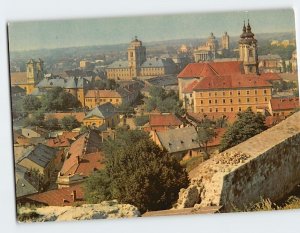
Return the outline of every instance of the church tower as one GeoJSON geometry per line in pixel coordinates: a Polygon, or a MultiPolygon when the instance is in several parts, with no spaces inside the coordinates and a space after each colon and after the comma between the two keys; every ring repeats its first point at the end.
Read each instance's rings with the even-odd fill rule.
{"type": "Polygon", "coordinates": [[[257,41],[254,37],[254,34],[252,33],[250,24],[248,19],[248,24],[246,28],[245,23],[244,21],[243,32],[240,36],[239,45],[239,53],[240,61],[243,61],[243,63],[245,74],[258,74],[258,62],[257,45],[257,41]]]}
{"type": "Polygon", "coordinates": [[[135,39],[132,41],[131,42],[128,48],[128,61],[131,74],[131,77],[135,77],[139,75],[140,67],[146,60],[146,50],[145,46],[142,45],[142,41],[138,40],[136,36],[135,39]]]}
{"type": "Polygon", "coordinates": [[[229,36],[227,32],[226,31],[222,37],[221,42],[223,51],[224,50],[228,50],[229,48],[229,36]]]}
{"type": "Polygon", "coordinates": [[[44,67],[43,69],[44,62],[40,59],[37,61],[31,59],[27,62],[26,66],[27,70],[27,85],[26,90],[27,94],[31,94],[36,85],[43,79],[44,75],[44,67]]]}

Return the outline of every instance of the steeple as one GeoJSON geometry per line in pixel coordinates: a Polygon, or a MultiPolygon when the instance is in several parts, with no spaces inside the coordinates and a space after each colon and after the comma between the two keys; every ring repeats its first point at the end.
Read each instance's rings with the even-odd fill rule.
{"type": "Polygon", "coordinates": [[[243,26],[242,33],[240,36],[239,44],[239,48],[240,60],[243,61],[244,69],[245,73],[247,74],[251,73],[256,74],[258,74],[258,66],[257,45],[257,41],[254,37],[254,34],[252,33],[252,29],[250,25],[249,18],[247,26],[245,24],[245,20],[243,26]]]}

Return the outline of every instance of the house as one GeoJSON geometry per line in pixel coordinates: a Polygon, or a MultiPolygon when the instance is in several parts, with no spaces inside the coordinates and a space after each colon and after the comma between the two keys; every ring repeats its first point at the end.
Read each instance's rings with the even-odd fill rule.
{"type": "Polygon", "coordinates": [[[84,198],[84,193],[81,184],[79,184],[71,187],[59,189],[50,190],[45,192],[29,195],[22,198],[18,200],[18,203],[24,204],[28,203],[37,205],[56,206],[71,206],[75,203],[82,202],[84,198]]]}
{"type": "Polygon", "coordinates": [[[295,110],[300,107],[299,101],[299,97],[294,97],[292,98],[274,98],[270,100],[269,105],[269,110],[271,115],[274,116],[282,116],[286,117],[293,113],[294,113],[295,110]]]}
{"type": "Polygon", "coordinates": [[[39,185],[37,180],[33,177],[31,175],[29,171],[24,167],[18,164],[15,164],[15,176],[16,198],[18,199],[22,197],[27,196],[31,194],[38,193],[39,189],[39,185]]]}
{"type": "Polygon", "coordinates": [[[55,148],[62,148],[69,147],[77,138],[79,134],[78,132],[71,132],[65,131],[60,134],[56,135],[56,137],[48,139],[47,142],[47,146],[55,148]]]}
{"type": "Polygon", "coordinates": [[[283,63],[284,63],[283,59],[277,54],[267,54],[269,55],[264,55],[258,56],[259,65],[258,66],[261,73],[279,73],[284,72],[284,67],[283,63]]]}
{"type": "Polygon", "coordinates": [[[28,126],[30,127],[25,127],[21,129],[21,134],[27,138],[39,138],[43,137],[44,138],[48,136],[48,131],[42,128],[35,126],[28,126]]]}
{"type": "Polygon", "coordinates": [[[97,106],[90,111],[85,117],[83,121],[83,125],[90,127],[99,127],[104,126],[109,128],[114,127],[119,123],[119,115],[116,108],[109,102],[106,103],[98,106],[97,106]]]}
{"type": "Polygon", "coordinates": [[[29,149],[24,151],[24,152],[16,162],[17,164],[22,166],[28,169],[29,170],[37,170],[43,177],[45,185],[46,184],[50,182],[50,180],[51,176],[57,167],[57,160],[60,160],[59,156],[62,156],[61,152],[55,149],[42,144],[39,144],[34,147],[29,148],[29,149]]]}
{"type": "Polygon", "coordinates": [[[149,123],[146,124],[143,128],[144,130],[148,132],[153,131],[164,131],[170,129],[178,128],[183,127],[183,122],[177,117],[172,113],[153,113],[149,115],[149,123]]]}
{"type": "Polygon", "coordinates": [[[82,123],[85,116],[85,113],[83,112],[60,112],[56,113],[45,113],[45,120],[56,118],[57,119],[60,121],[63,118],[69,116],[73,116],[78,122],[82,123]]]}
{"type": "Polygon", "coordinates": [[[83,134],[74,142],[72,144],[66,155],[65,160],[57,178],[57,183],[59,188],[69,187],[75,184],[83,182],[85,178],[91,175],[95,171],[100,169],[104,166],[103,161],[103,156],[101,152],[100,153],[101,138],[99,134],[92,130],[83,134]]]}
{"type": "Polygon", "coordinates": [[[152,132],[152,139],[158,146],[167,150],[169,154],[173,155],[177,158],[180,159],[184,159],[197,156],[202,156],[201,149],[200,150],[201,147],[197,141],[197,132],[195,128],[193,127],[184,127],[186,128],[169,129],[164,131],[158,132],[152,132]]]}

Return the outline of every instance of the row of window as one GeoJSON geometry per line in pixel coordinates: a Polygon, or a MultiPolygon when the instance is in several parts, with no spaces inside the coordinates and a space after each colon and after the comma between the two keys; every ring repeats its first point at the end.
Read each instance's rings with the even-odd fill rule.
{"type": "MultiPolygon", "coordinates": [[[[96,99],[87,99],[89,98],[85,99],[85,102],[95,102],[96,100],[96,99]]],[[[108,100],[106,99],[98,99],[97,98],[97,102],[105,102],[108,100]]],[[[113,99],[109,99],[109,102],[113,102],[113,99]]],[[[115,99],[117,103],[118,101],[119,103],[119,99],[115,99]]]]}
{"type": "MultiPolygon", "coordinates": [[[[212,109],[214,108],[209,108],[209,112],[220,112],[218,111],[223,110],[223,112],[228,112],[226,111],[230,112],[234,112],[234,108],[232,107],[230,108],[222,108],[224,109],[220,108],[222,109],[216,108],[212,109]]],[[[242,107],[238,107],[238,110],[239,112],[242,111],[242,107]]],[[[202,108],[200,109],[201,113],[204,113],[204,109],[202,108]]]]}
{"type": "MultiPolygon", "coordinates": [[[[208,103],[211,104],[218,104],[218,100],[216,98],[213,102],[213,100],[208,100],[208,103]]],[[[228,103],[233,104],[233,99],[230,99],[229,102],[226,102],[226,99],[223,99],[221,103],[224,104],[228,103]]],[[[250,103],[251,102],[251,98],[247,98],[246,101],[246,103],[250,103]]],[[[268,102],[268,98],[266,96],[264,99],[265,102],[268,102]]],[[[243,101],[240,99],[238,99],[238,103],[242,103],[243,101]]],[[[200,104],[204,104],[204,100],[200,100],[200,104]]],[[[258,102],[258,98],[255,98],[254,101],[257,102],[258,102]]]]}
{"type": "MultiPolygon", "coordinates": [[[[250,90],[246,90],[246,94],[249,95],[250,95],[252,91],[250,90]]],[[[214,91],[214,96],[218,96],[218,93],[220,94],[219,92],[215,92],[214,91]]],[[[240,96],[242,92],[240,91],[242,90],[238,90],[237,93],[240,96]]],[[[258,94],[258,90],[254,90],[254,94],[256,95],[258,94]]],[[[224,92],[226,91],[222,92],[222,96],[226,96],[226,92],[224,92]]],[[[267,94],[267,89],[264,89],[263,92],[265,94],[267,94]]],[[[233,91],[230,91],[229,94],[231,96],[233,95],[233,91]]],[[[209,92],[208,95],[211,96],[213,95],[213,93],[209,92]]],[[[200,94],[198,95],[203,96],[203,93],[201,92],[198,93],[200,94]]]]}

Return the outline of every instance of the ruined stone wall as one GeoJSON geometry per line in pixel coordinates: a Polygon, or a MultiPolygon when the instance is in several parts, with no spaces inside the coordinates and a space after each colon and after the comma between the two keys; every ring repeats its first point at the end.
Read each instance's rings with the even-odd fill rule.
{"type": "Polygon", "coordinates": [[[225,211],[232,211],[234,207],[241,209],[251,203],[259,202],[261,198],[269,198],[273,201],[280,199],[291,191],[296,185],[300,183],[300,111],[277,125],[250,139],[212,158],[201,164],[189,173],[192,180],[190,187],[180,192],[180,197],[177,204],[177,208],[213,206],[223,206],[225,211]]]}

